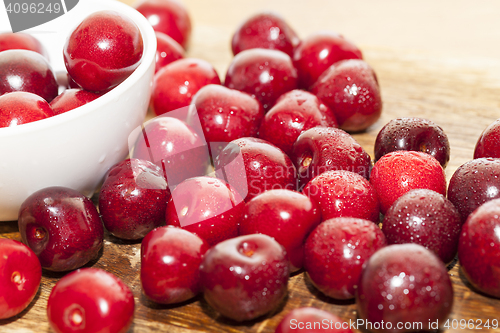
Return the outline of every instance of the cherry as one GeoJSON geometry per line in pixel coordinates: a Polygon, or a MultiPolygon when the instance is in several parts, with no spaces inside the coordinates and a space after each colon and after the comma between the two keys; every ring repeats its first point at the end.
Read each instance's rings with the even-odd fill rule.
{"type": "Polygon", "coordinates": [[[314,95],[308,92],[300,90],[293,90],[281,96],[276,103],[266,114],[261,124],[259,131],[259,137],[268,141],[284,151],[287,155],[291,154],[293,144],[301,133],[315,126],[338,127],[335,117],[332,111],[314,95]]]}
{"type": "Polygon", "coordinates": [[[98,213],[91,200],[74,190],[63,187],[48,187],[35,192],[28,197],[22,204],[20,208],[18,222],[19,229],[23,243],[27,244],[38,257],[43,268],[53,271],[68,271],[81,267],[97,256],[103,245],[103,227],[98,213]]]}
{"type": "Polygon", "coordinates": [[[378,223],[380,218],[379,201],[375,190],[368,180],[358,174],[349,171],[341,170],[333,170],[322,173],[311,180],[303,189],[303,193],[314,201],[319,205],[323,220],[338,217],[352,217],[366,219],[378,223]]]}
{"type": "Polygon", "coordinates": [[[494,199],[483,204],[471,214],[463,226],[459,240],[458,251],[458,256],[461,266],[462,271],[470,283],[478,290],[494,297],[500,298],[500,199],[494,199]]]}
{"type": "Polygon", "coordinates": [[[199,268],[204,254],[208,250],[209,246],[206,242],[195,235],[185,230],[168,226],[170,227],[160,227],[153,230],[143,239],[141,247],[141,282],[144,293],[147,297],[157,303],[168,304],[183,302],[197,295],[201,290],[201,285],[199,277],[199,268]]]}
{"type": "Polygon", "coordinates": [[[399,197],[413,189],[423,188],[432,190],[446,196],[446,179],[443,169],[437,160],[428,154],[422,152],[410,151],[395,151],[385,155],[376,162],[371,172],[370,181],[377,193],[381,206],[381,211],[384,215],[390,207],[399,197]]]}
{"type": "Polygon", "coordinates": [[[412,117],[414,118],[403,118],[393,119],[380,130],[375,141],[375,160],[379,159],[384,155],[390,152],[400,150],[405,150],[420,151],[429,154],[438,160],[444,169],[450,159],[450,147],[447,135],[438,125],[431,121],[426,119],[412,117]]]}
{"type": "Polygon", "coordinates": [[[299,77],[299,87],[307,89],[313,85],[322,73],[335,63],[341,60],[350,59],[362,59],[362,53],[357,46],[339,34],[329,31],[320,31],[312,34],[302,40],[300,44],[295,50],[293,56],[294,65],[297,69],[299,77]]]}
{"type": "Polygon", "coordinates": [[[474,158],[481,158],[485,157],[500,158],[500,119],[497,119],[484,130],[478,139],[475,147],[474,154],[474,158]]]}
{"type": "Polygon", "coordinates": [[[299,38],[295,32],[280,15],[272,12],[264,12],[252,16],[247,19],[241,24],[233,35],[231,45],[234,56],[244,50],[256,48],[272,49],[281,51],[292,57],[294,49],[300,42],[299,38]]]}
{"type": "Polygon", "coordinates": [[[23,50],[9,50],[0,52],[0,95],[10,92],[21,91],[33,93],[38,95],[49,102],[58,95],[58,85],[53,71],[46,58],[40,54],[33,51],[23,50]]]}
{"type": "Polygon", "coordinates": [[[0,52],[3,51],[13,49],[23,49],[33,51],[38,53],[48,58],[47,52],[39,40],[32,36],[28,34],[19,32],[13,33],[3,32],[5,33],[0,33],[0,52]]]}
{"type": "Polygon", "coordinates": [[[182,46],[184,49],[187,46],[191,32],[191,21],[187,10],[181,1],[174,0],[145,0],[139,1],[134,5],[134,8],[146,17],[155,31],[163,33],[169,36],[182,46]]]}
{"type": "Polygon", "coordinates": [[[4,239],[0,238],[0,267],[2,267],[0,274],[0,307],[0,320],[12,317],[19,314],[28,307],[38,291],[41,280],[42,271],[40,263],[34,252],[25,245],[18,241],[9,239],[4,239]]]}
{"type": "Polygon", "coordinates": [[[365,262],[378,250],[386,245],[386,239],[378,226],[370,221],[362,219],[347,217],[327,219],[314,229],[306,240],[304,248],[304,264],[307,274],[314,286],[327,296],[337,299],[349,299],[354,298],[365,262]]]}
{"type": "Polygon", "coordinates": [[[275,103],[278,98],[283,94],[297,88],[297,72],[293,65],[291,58],[286,54],[281,51],[257,48],[243,51],[237,54],[233,59],[229,66],[225,79],[224,85],[229,88],[239,90],[250,94],[262,103],[264,110],[269,110],[275,103]]]}
{"type": "Polygon", "coordinates": [[[252,234],[226,240],[216,245],[206,252],[200,267],[200,278],[205,299],[209,305],[224,316],[237,321],[251,320],[270,312],[277,308],[287,293],[287,284],[289,276],[289,264],[285,251],[281,245],[269,236],[260,234],[252,234]]]}
{"type": "Polygon", "coordinates": [[[80,89],[67,89],[58,96],[51,101],[50,105],[53,110],[55,115],[63,113],[81,106],[86,104],[96,99],[102,95],[80,89]]]}
{"type": "MultiPolygon", "coordinates": [[[[385,327],[392,327],[391,331],[400,332],[414,332],[416,326],[428,332],[432,329],[431,325],[437,321],[441,327],[451,312],[453,300],[453,290],[451,281],[445,266],[441,260],[431,252],[420,245],[414,244],[397,244],[384,247],[371,256],[364,268],[357,292],[356,300],[359,318],[367,321],[367,328],[380,326],[383,321],[385,327]]],[[[376,332],[384,332],[387,330],[377,329],[376,332]]]]}
{"type": "Polygon", "coordinates": [[[111,168],[101,188],[99,198],[99,211],[105,227],[114,236],[125,239],[142,239],[150,230],[165,224],[165,213],[167,202],[171,196],[161,169],[151,162],[137,159],[128,159],[117,164],[111,168]]]}
{"type": "Polygon", "coordinates": [[[0,127],[11,127],[47,118],[53,116],[54,112],[48,103],[41,97],[35,94],[26,92],[11,92],[0,96],[0,127]]]}
{"type": "Polygon", "coordinates": [[[140,30],[131,19],[111,10],[106,10],[93,13],[85,18],[68,37],[64,46],[63,52],[66,69],[73,80],[80,86],[86,90],[98,92],[108,91],[122,82],[139,66],[143,52],[143,40],[140,30]]]}
{"type": "Polygon", "coordinates": [[[231,171],[231,184],[247,202],[259,194],[272,189],[279,189],[296,190],[297,185],[296,176],[296,171],[291,160],[283,151],[264,140],[245,137],[233,141],[222,150],[215,161],[215,165],[217,177],[225,179],[224,172],[231,171]]]}
{"type": "Polygon", "coordinates": [[[324,71],[310,90],[328,106],[333,110],[340,127],[345,130],[351,132],[358,132],[366,129],[377,121],[380,117],[382,109],[382,102],[379,87],[375,73],[371,67],[365,62],[359,59],[351,59],[337,62],[324,71]]]}
{"type": "Polygon", "coordinates": [[[417,243],[425,247],[436,254],[445,264],[449,263],[454,259],[457,252],[458,242],[462,225],[460,215],[452,203],[443,195],[428,189],[416,189],[408,192],[396,200],[386,213],[383,221],[382,230],[386,237],[389,244],[417,243]]]}
{"type": "Polygon", "coordinates": [[[458,168],[450,179],[448,195],[448,198],[458,210],[464,223],[470,214],[481,205],[490,200],[500,198],[500,160],[496,158],[479,158],[465,163],[458,168]]]}
{"type": "Polygon", "coordinates": [[[314,307],[302,307],[291,310],[280,322],[276,328],[275,333],[354,333],[349,327],[349,324],[334,314],[314,307]]]}
{"type": "Polygon", "coordinates": [[[238,223],[241,217],[244,206],[244,202],[236,191],[229,185],[220,179],[209,177],[196,177],[185,180],[181,183],[172,191],[172,195],[167,205],[166,214],[166,220],[167,224],[183,228],[197,235],[206,241],[209,245],[213,245],[223,240],[234,237],[238,235],[238,223]]]}
{"type": "Polygon", "coordinates": [[[290,271],[294,272],[302,268],[304,259],[304,251],[303,246],[306,236],[321,222],[321,213],[316,204],[306,196],[297,192],[281,189],[267,191],[256,196],[246,204],[240,223],[239,229],[240,235],[244,235],[258,233],[265,234],[272,237],[286,249],[290,263],[290,271]]]}
{"type": "Polygon", "coordinates": [[[161,32],[155,32],[156,37],[157,41],[156,62],[155,69],[155,73],[159,71],[159,69],[178,59],[184,58],[185,52],[181,45],[169,36],[161,32]]]}
{"type": "Polygon", "coordinates": [[[324,172],[332,170],[345,170],[357,173],[368,179],[371,166],[371,158],[358,142],[351,135],[340,129],[329,127],[321,127],[317,126],[310,129],[300,134],[293,146],[291,157],[297,169],[300,188],[303,188],[310,180],[324,172]]]}
{"type": "Polygon", "coordinates": [[[204,86],[211,84],[220,84],[220,80],[217,73],[211,64],[204,60],[193,58],[185,58],[173,62],[160,69],[155,75],[151,100],[151,105],[156,115],[160,115],[170,111],[189,106],[194,95],[204,86]]]}
{"type": "Polygon", "coordinates": [[[60,279],[52,289],[47,304],[47,313],[49,324],[55,332],[75,332],[79,331],[90,332],[127,332],[132,323],[134,314],[134,296],[130,289],[121,279],[106,271],[96,268],[84,268],[73,272],[60,279]]]}

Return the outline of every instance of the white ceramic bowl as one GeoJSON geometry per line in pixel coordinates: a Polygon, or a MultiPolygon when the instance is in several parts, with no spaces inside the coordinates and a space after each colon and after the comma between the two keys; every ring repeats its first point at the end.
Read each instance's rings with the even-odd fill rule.
{"type": "Polygon", "coordinates": [[[38,38],[48,50],[52,67],[56,72],[65,70],[62,53],[64,43],[68,35],[86,16],[95,11],[108,9],[117,11],[131,18],[141,30],[144,43],[144,50],[141,64],[129,77],[113,90],[88,104],[60,115],[11,128],[0,128],[0,221],[17,220],[19,207],[28,196],[39,189],[50,186],[66,186],[77,190],[90,197],[99,185],[108,169],[128,155],[128,136],[136,127],[140,126],[146,115],[151,92],[155,64],[156,38],[152,27],[142,15],[129,6],[114,0],[80,0],[77,6],[66,14],[57,19],[26,31],[38,38]]]}

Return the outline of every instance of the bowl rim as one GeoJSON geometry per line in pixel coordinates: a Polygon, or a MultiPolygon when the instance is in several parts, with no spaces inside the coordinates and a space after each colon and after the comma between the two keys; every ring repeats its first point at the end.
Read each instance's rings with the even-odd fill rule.
{"type": "MultiPolygon", "coordinates": [[[[131,6],[116,0],[99,0],[98,3],[105,3],[105,7],[111,7],[97,10],[95,12],[103,10],[114,10],[129,17],[139,28],[143,39],[143,53],[139,66],[134,70],[130,76],[110,91],[96,99],[84,105],[64,113],[36,121],[16,126],[0,128],[0,138],[7,138],[12,136],[21,135],[27,132],[33,132],[45,130],[84,117],[90,113],[97,112],[101,108],[113,101],[118,99],[128,90],[142,77],[147,74],[149,67],[155,63],[157,43],[156,36],[153,28],[146,18],[131,6]]],[[[76,28],[76,24],[72,29],[76,28]]],[[[57,76],[58,73],[53,73],[57,76]]]]}

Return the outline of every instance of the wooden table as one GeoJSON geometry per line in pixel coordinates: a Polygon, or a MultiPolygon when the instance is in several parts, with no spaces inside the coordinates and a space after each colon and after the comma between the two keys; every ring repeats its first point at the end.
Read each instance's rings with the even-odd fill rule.
{"type": "MultiPolygon", "coordinates": [[[[229,46],[232,33],[243,19],[256,12],[269,9],[281,12],[302,38],[319,29],[338,31],[360,46],[368,63],[376,70],[382,90],[384,109],[382,118],[366,132],[354,136],[372,156],[375,136],[383,125],[393,118],[404,116],[416,116],[428,118],[440,125],[448,135],[451,143],[451,159],[446,171],[448,179],[460,165],[471,159],[476,141],[483,129],[500,115],[500,22],[497,18],[500,8],[500,2],[489,0],[478,2],[459,0],[430,1],[362,0],[349,2],[334,0],[313,0],[309,1],[287,0],[185,0],[193,21],[193,33],[188,55],[204,59],[214,64],[222,79],[232,57],[229,46]]],[[[130,332],[190,332],[195,331],[218,332],[273,332],[278,322],[291,309],[302,306],[313,306],[333,312],[347,320],[356,318],[356,307],[353,301],[344,302],[332,300],[319,294],[301,272],[290,279],[288,299],[281,308],[268,317],[257,321],[236,325],[218,317],[200,297],[178,306],[160,306],[148,301],[141,293],[139,274],[140,264],[140,243],[123,242],[107,234],[103,252],[93,266],[108,270],[123,279],[133,290],[136,302],[135,320],[130,332]]],[[[449,273],[453,282],[455,298],[451,319],[500,320],[500,300],[491,298],[472,290],[460,272],[459,264],[455,263],[449,273]]],[[[0,321],[0,332],[50,332],[45,310],[47,299],[52,287],[62,275],[44,272],[40,290],[32,304],[17,317],[0,321]]],[[[20,239],[16,222],[0,223],[0,237],[20,239]]],[[[450,329],[450,333],[464,330],[450,329]]],[[[494,331],[484,329],[477,332],[494,331]]]]}

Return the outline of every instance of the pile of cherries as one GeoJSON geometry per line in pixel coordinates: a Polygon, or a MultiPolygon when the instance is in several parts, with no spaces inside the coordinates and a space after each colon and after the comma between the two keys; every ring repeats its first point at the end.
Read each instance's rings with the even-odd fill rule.
{"type": "MultiPolygon", "coordinates": [[[[463,272],[476,290],[500,298],[500,120],[489,126],[478,140],[473,160],[461,166],[452,177],[448,190],[444,170],[451,154],[447,135],[432,121],[419,118],[395,118],[381,129],[375,143],[375,162],[350,133],[366,130],[380,117],[382,105],[377,77],[356,46],[338,34],[323,31],[300,40],[290,26],[275,13],[263,13],[248,18],[235,32],[232,40],[233,58],[222,86],[214,67],[202,59],[183,58],[191,28],[186,9],[173,0],[145,0],[135,6],[157,29],[158,51],[151,106],[158,116],[147,122],[129,158],[115,165],[106,175],[98,199],[98,209],[84,195],[64,187],[50,187],[31,194],[20,208],[18,223],[23,243],[0,239],[0,296],[0,319],[13,316],[26,309],[40,285],[41,269],[63,272],[79,269],[61,278],[50,294],[47,310],[49,322],[58,333],[77,330],[125,332],[133,321],[134,301],[130,289],[113,274],[94,268],[78,269],[96,257],[103,245],[104,228],[119,239],[142,240],[140,277],[144,294],[155,303],[170,304],[185,302],[201,292],[208,304],[222,315],[236,321],[248,321],[274,312],[286,298],[289,275],[303,269],[314,286],[325,295],[338,300],[356,299],[359,318],[396,327],[397,323],[420,323],[424,329],[437,320],[443,324],[453,305],[453,289],[446,267],[458,255],[463,272]]],[[[286,315],[275,332],[293,332],[293,324],[329,321],[331,331],[351,332],[336,315],[313,308],[300,308],[286,315]]],[[[74,72],[68,68],[69,76],[80,85],[98,74],[75,60],[74,72]]],[[[91,49],[87,40],[77,41],[83,22],[70,38],[64,53],[71,57],[73,45],[91,49]]],[[[111,90],[97,86],[106,80],[99,79],[90,91],[111,90]]],[[[99,27],[94,20],[84,30],[99,27]]]]}

